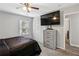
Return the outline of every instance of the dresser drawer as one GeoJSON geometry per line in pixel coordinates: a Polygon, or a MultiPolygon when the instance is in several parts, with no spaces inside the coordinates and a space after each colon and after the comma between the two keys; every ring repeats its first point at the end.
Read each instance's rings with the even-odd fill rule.
{"type": "Polygon", "coordinates": [[[44,46],[51,49],[56,49],[56,45],[49,43],[44,43],[44,46]]]}
{"type": "Polygon", "coordinates": [[[45,43],[50,43],[50,40],[44,40],[45,43]]]}
{"type": "Polygon", "coordinates": [[[46,40],[55,40],[56,38],[56,36],[47,36],[43,38],[46,40]]]}
{"type": "Polygon", "coordinates": [[[44,43],[44,45],[45,47],[50,48],[50,44],[48,43],[44,43]]]}

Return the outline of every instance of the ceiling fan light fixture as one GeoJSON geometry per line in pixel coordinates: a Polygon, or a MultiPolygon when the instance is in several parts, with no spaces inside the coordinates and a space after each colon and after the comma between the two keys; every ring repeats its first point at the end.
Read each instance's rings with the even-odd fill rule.
{"type": "Polygon", "coordinates": [[[28,9],[24,6],[22,9],[25,11],[28,9]]]}
{"type": "MultiPolygon", "coordinates": [[[[33,10],[32,9],[38,10],[40,9],[36,7],[32,7],[32,4],[30,3],[19,3],[24,6],[21,8],[25,11],[29,12],[33,10]]],[[[18,8],[17,7],[17,9],[18,9],[18,8]]]]}
{"type": "Polygon", "coordinates": [[[31,12],[29,11],[33,10],[29,7],[25,7],[25,5],[22,9],[25,11],[31,12]]]}
{"type": "Polygon", "coordinates": [[[26,9],[30,12],[32,9],[29,7],[26,9]]]}

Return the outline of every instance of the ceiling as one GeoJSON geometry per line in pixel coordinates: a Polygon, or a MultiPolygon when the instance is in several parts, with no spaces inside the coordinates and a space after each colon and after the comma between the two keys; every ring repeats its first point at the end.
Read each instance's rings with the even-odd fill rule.
{"type": "Polygon", "coordinates": [[[58,10],[62,8],[70,6],[76,4],[74,3],[32,3],[32,6],[37,7],[40,9],[38,10],[32,10],[29,14],[28,12],[23,10],[24,9],[18,8],[20,9],[16,9],[16,7],[22,7],[22,5],[18,3],[0,3],[0,11],[3,11],[17,14],[26,16],[35,17],[35,16],[44,14],[49,12],[53,12],[54,10],[58,10]]]}

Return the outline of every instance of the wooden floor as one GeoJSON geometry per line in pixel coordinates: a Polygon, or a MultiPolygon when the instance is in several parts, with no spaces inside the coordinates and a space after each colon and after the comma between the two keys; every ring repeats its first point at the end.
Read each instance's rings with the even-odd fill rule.
{"type": "Polygon", "coordinates": [[[60,49],[52,50],[45,47],[41,46],[42,51],[40,55],[41,56],[78,56],[78,55],[71,52],[60,49]]]}
{"type": "Polygon", "coordinates": [[[70,46],[69,41],[68,39],[67,41],[67,37],[65,42],[66,44],[65,45],[66,49],[65,50],[61,49],[52,50],[48,48],[45,47],[39,43],[40,47],[41,47],[42,51],[40,55],[41,56],[79,56],[79,47],[70,46]]]}
{"type": "Polygon", "coordinates": [[[79,55],[79,47],[71,46],[70,47],[69,40],[66,39],[66,45],[65,43],[66,49],[66,51],[71,51],[69,52],[76,54],[74,55],[79,55]]]}
{"type": "Polygon", "coordinates": [[[70,46],[67,44],[66,46],[66,50],[60,49],[53,50],[45,47],[43,45],[39,44],[42,50],[42,51],[40,55],[41,56],[79,56],[79,48],[70,46]]]}

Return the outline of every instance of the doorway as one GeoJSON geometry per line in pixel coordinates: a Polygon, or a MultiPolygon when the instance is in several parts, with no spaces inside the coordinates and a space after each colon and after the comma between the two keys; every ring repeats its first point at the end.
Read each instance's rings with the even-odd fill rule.
{"type": "Polygon", "coordinates": [[[78,27],[79,21],[79,13],[73,13],[75,14],[65,15],[64,25],[65,33],[65,50],[69,52],[73,53],[77,55],[79,55],[79,45],[78,47],[79,43],[78,45],[79,41],[78,38],[79,40],[79,35],[78,37],[79,33],[79,25],[78,27]]]}
{"type": "Polygon", "coordinates": [[[70,27],[69,29],[70,25],[70,21],[68,16],[69,15],[65,16],[64,24],[66,25],[64,25],[65,29],[65,48],[68,49],[69,47],[67,46],[70,46],[70,36],[69,38],[70,31],[70,27]]]}

